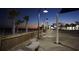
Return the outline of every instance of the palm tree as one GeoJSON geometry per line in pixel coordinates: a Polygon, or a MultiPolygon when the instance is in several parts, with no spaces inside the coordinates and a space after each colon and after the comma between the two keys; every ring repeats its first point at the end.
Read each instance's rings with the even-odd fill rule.
{"type": "Polygon", "coordinates": [[[41,25],[43,26],[41,26],[44,33],[44,24],[41,25]]]}
{"type": "Polygon", "coordinates": [[[65,24],[66,29],[66,31],[68,26],[69,28],[69,24],[65,24]]]}
{"type": "Polygon", "coordinates": [[[18,34],[18,25],[22,22],[20,20],[16,19],[16,30],[18,34]]]}
{"type": "Polygon", "coordinates": [[[79,25],[79,21],[76,21],[75,24],[78,25],[79,25]]]}
{"type": "Polygon", "coordinates": [[[63,24],[60,24],[59,28],[60,26],[60,30],[62,30],[63,24]]]}
{"type": "Polygon", "coordinates": [[[29,20],[29,16],[25,16],[23,17],[26,23],[26,33],[27,31],[27,25],[29,20]]]}
{"type": "Polygon", "coordinates": [[[12,33],[14,36],[15,32],[15,25],[16,17],[20,14],[14,9],[10,11],[9,14],[10,19],[12,19],[12,25],[13,23],[12,28],[12,33]]]}
{"type": "Polygon", "coordinates": [[[79,30],[79,21],[76,21],[75,24],[76,24],[76,28],[74,29],[79,30]]]}
{"type": "Polygon", "coordinates": [[[73,28],[71,29],[74,30],[73,27],[75,27],[77,25],[72,23],[69,25],[73,28]]]}

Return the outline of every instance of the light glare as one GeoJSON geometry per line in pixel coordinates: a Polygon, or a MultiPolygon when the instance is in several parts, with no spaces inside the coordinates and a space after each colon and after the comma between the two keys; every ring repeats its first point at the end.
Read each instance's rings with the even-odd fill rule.
{"type": "Polygon", "coordinates": [[[44,13],[48,13],[48,11],[46,10],[43,11],[44,13]]]}

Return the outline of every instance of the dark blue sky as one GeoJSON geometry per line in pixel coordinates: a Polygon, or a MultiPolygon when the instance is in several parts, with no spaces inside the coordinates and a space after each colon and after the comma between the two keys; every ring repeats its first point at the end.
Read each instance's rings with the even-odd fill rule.
{"type": "Polygon", "coordinates": [[[79,21],[79,11],[75,11],[66,13],[60,15],[60,21],[64,23],[74,23],[75,21],[79,21]]]}
{"type": "MultiPolygon", "coordinates": [[[[19,13],[20,11],[20,15],[17,17],[21,20],[23,20],[24,15],[25,16],[29,16],[30,18],[29,19],[29,23],[37,24],[38,16],[39,9],[37,8],[25,8],[21,9],[16,9],[19,13]]],[[[48,13],[47,14],[43,13],[44,8],[42,9],[40,9],[41,19],[40,18],[40,23],[44,22],[47,17],[48,19],[49,24],[55,23],[56,20],[55,19],[57,13],[60,12],[61,9],[56,8],[52,8],[48,9],[50,8],[46,9],[48,10],[48,13]]],[[[60,22],[67,23],[76,22],[74,21],[79,21],[79,11],[73,11],[75,12],[63,13],[65,14],[60,14],[60,22]]],[[[7,9],[0,9],[0,22],[5,18],[7,17],[7,9]]],[[[7,20],[7,19],[6,18],[6,20],[7,20]]]]}
{"type": "Polygon", "coordinates": [[[48,12],[47,14],[43,13],[43,10],[45,9],[40,9],[40,10],[39,12],[39,9],[31,8],[33,9],[17,9],[20,13],[21,14],[20,17],[19,15],[20,19],[24,19],[22,17],[26,15],[30,16],[29,23],[37,23],[38,17],[38,13],[40,12],[41,16],[40,15],[41,20],[40,18],[40,23],[44,22],[46,18],[48,18],[48,22],[51,23],[55,22],[55,19],[54,19],[56,15],[56,13],[57,13],[61,10],[59,9],[48,9],[47,8],[48,12]]]}

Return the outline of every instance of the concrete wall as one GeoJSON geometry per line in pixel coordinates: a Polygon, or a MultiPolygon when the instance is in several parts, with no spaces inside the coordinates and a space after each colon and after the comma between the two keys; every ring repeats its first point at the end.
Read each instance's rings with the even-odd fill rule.
{"type": "Polygon", "coordinates": [[[35,37],[35,36],[37,32],[28,32],[30,33],[25,33],[12,36],[4,38],[5,39],[1,39],[1,45],[0,50],[3,51],[9,50],[11,48],[25,41],[30,39],[31,38],[35,37]]]}

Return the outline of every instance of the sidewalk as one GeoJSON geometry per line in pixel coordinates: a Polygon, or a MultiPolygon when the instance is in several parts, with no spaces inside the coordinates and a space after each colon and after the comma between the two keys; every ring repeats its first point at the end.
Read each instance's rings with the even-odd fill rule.
{"type": "Polygon", "coordinates": [[[38,50],[41,51],[73,51],[73,49],[63,46],[60,44],[56,44],[54,43],[56,39],[56,34],[53,33],[53,35],[51,35],[52,33],[52,31],[48,31],[44,37],[43,35],[43,40],[39,40],[40,44],[40,48],[43,48],[38,50]]]}
{"type": "MultiPolygon", "coordinates": [[[[55,31],[47,31],[46,33],[42,33],[42,36],[41,39],[38,40],[39,41],[39,45],[40,46],[39,48],[38,51],[75,51],[75,49],[74,49],[75,47],[74,48],[73,47],[75,44],[72,45],[70,42],[74,42],[74,40],[66,40],[66,38],[65,38],[66,36],[63,35],[60,36],[60,42],[61,42],[61,44],[56,44],[54,42],[56,41],[56,34],[55,31]],[[45,34],[44,36],[43,34],[45,34]],[[65,38],[65,39],[64,38],[65,38]],[[63,40],[64,39],[64,40],[63,40]]],[[[26,45],[28,45],[29,41],[27,41],[19,45],[18,45],[16,47],[12,49],[12,51],[33,51],[25,47],[26,45]]],[[[76,45],[76,48],[77,48],[78,44],[76,43],[77,45],[76,45]]],[[[36,38],[35,39],[36,39],[36,38]]]]}

